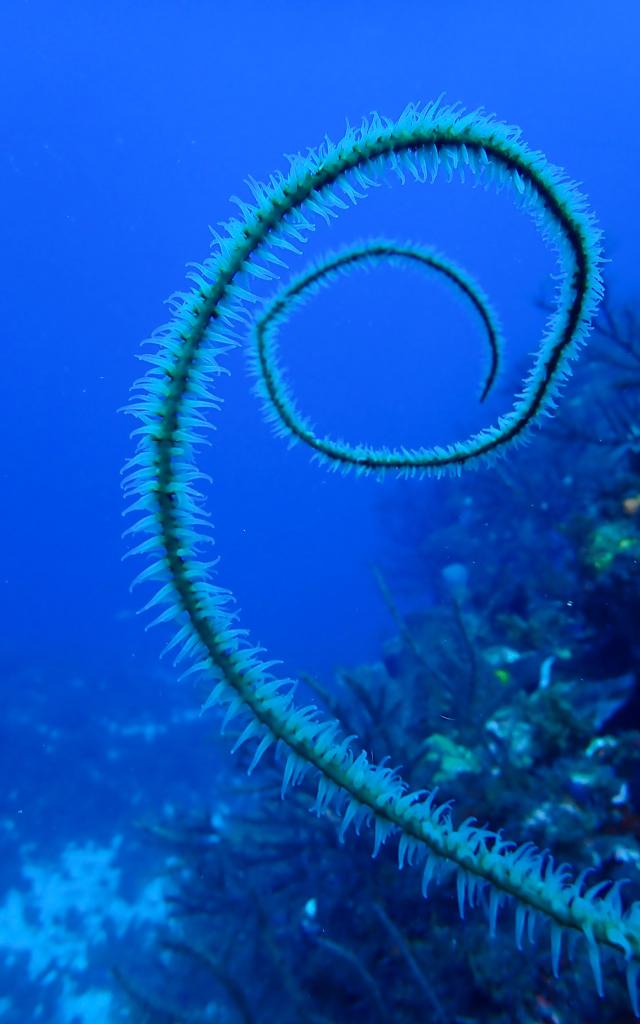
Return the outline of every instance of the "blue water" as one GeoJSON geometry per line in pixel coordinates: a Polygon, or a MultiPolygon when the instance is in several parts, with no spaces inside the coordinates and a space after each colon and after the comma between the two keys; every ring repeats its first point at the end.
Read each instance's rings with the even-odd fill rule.
{"type": "MultiPolygon", "coordinates": [[[[193,686],[175,687],[156,661],[163,637],[144,632],[123,551],[119,470],[132,450],[129,421],[118,413],[142,368],[135,358],[141,340],[169,316],[162,301],[183,284],[185,263],[205,258],[212,226],[231,215],[230,195],[248,196],[243,181],[287,166],[282,154],[306,150],[374,110],[395,117],[409,101],[425,102],[441,94],[471,110],[479,106],[520,127],[527,142],[582,183],[603,230],[613,292],[626,296],[636,290],[637,240],[640,227],[640,136],[637,131],[639,9],[636,2],[434,2],[216,3],[192,0],[94,3],[3,0],[0,21],[2,267],[3,323],[2,412],[2,627],[0,650],[4,706],[22,721],[57,722],[71,737],[60,759],[20,731],[9,732],[14,751],[5,768],[16,796],[3,813],[10,819],[20,813],[21,838],[46,846],[42,813],[25,826],[31,801],[48,802],[57,814],[46,826],[53,842],[59,814],[61,839],[102,834],[109,812],[122,824],[126,803],[117,797],[100,812],[88,788],[92,758],[105,770],[96,708],[122,723],[138,715],[163,722],[199,701],[193,686]],[[65,780],[74,774],[76,816],[63,807],[65,780]]],[[[499,311],[508,345],[503,385],[486,409],[477,409],[485,341],[462,304],[434,278],[397,270],[355,274],[318,295],[282,332],[281,350],[301,405],[319,427],[351,439],[393,444],[447,442],[503,411],[541,332],[554,264],[530,222],[503,196],[441,184],[384,188],[311,240],[309,255],[374,234],[436,245],[477,277],[499,311]]],[[[236,594],[245,626],[292,675],[307,670],[329,682],[335,667],[375,659],[392,626],[371,570],[392,557],[384,509],[394,485],[330,474],[271,434],[263,422],[240,351],[231,358],[213,447],[205,457],[222,583],[236,594]]],[[[142,803],[151,813],[163,786],[184,797],[185,778],[208,791],[203,772],[172,742],[160,767],[131,754],[142,803]]],[[[439,521],[438,482],[417,489],[423,520],[439,521]]],[[[207,738],[195,722],[194,757],[206,759],[207,738]]],[[[432,581],[425,577],[421,596],[399,594],[399,601],[427,601],[432,581]]]]}

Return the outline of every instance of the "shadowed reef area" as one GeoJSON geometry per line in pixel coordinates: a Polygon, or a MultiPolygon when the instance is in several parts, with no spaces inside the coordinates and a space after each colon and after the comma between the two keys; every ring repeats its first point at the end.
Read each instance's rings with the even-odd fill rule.
{"type": "MultiPolygon", "coordinates": [[[[501,823],[506,837],[526,838],[556,858],[592,870],[584,886],[626,878],[625,900],[639,899],[640,634],[640,597],[640,328],[634,308],[616,311],[604,305],[588,351],[557,414],[531,444],[491,471],[437,483],[444,510],[435,533],[421,521],[420,481],[401,487],[381,509],[392,539],[387,562],[373,573],[393,623],[393,634],[373,664],[342,670],[330,685],[304,680],[319,707],[342,721],[376,760],[387,755],[413,789],[436,784],[455,802],[455,818],[501,823]],[[436,596],[427,607],[415,599],[427,589],[436,596]],[[406,611],[409,586],[415,611],[406,611]]],[[[116,973],[136,1020],[152,1023],[209,1021],[242,1022],[447,1022],[451,1024],[621,1024],[634,1019],[616,954],[604,953],[605,999],[597,996],[584,942],[563,941],[549,954],[549,927],[506,906],[499,912],[494,937],[489,936],[490,896],[466,890],[442,870],[423,901],[416,872],[397,870],[398,859],[411,853],[385,844],[372,859],[373,830],[341,835],[343,819],[330,807],[311,815],[315,786],[307,776],[281,801],[283,757],[266,758],[256,774],[246,778],[253,751],[243,746],[229,768],[228,788],[212,805],[146,822],[149,835],[168,856],[166,918],[158,929],[154,952],[136,964],[135,950],[122,951],[116,973]]]]}

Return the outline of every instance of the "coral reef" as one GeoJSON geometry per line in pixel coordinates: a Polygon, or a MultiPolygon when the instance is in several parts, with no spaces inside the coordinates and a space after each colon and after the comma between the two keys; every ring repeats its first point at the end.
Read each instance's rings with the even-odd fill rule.
{"type": "MultiPolygon", "coordinates": [[[[408,614],[394,593],[392,572],[377,570],[378,584],[397,628],[377,663],[343,671],[330,689],[310,678],[305,682],[328,715],[338,717],[376,759],[389,754],[413,789],[428,777],[454,799],[460,817],[499,818],[509,834],[526,834],[540,848],[552,848],[559,861],[579,862],[595,873],[589,884],[630,879],[629,898],[640,895],[639,785],[640,737],[638,608],[640,589],[636,551],[639,517],[633,498],[640,490],[640,469],[630,444],[612,461],[609,446],[597,443],[602,426],[589,411],[603,406],[617,372],[609,361],[616,345],[600,334],[603,348],[585,374],[534,453],[518,454],[497,473],[441,482],[449,515],[447,524],[429,536],[418,560],[412,547],[395,552],[439,594],[433,604],[408,614]],[[445,561],[451,549],[461,561],[445,561]]],[[[509,925],[499,925],[489,940],[484,914],[466,914],[467,892],[430,880],[428,901],[418,903],[411,875],[396,875],[408,852],[381,846],[376,859],[328,805],[317,817],[308,813],[314,790],[308,776],[281,802],[281,765],[266,761],[258,779],[230,778],[223,800],[199,816],[174,814],[149,826],[149,833],[168,850],[172,890],[167,920],[159,932],[154,975],[131,972],[120,977],[141,1020],[260,1022],[446,1021],[450,1024],[617,1024],[634,1019],[619,972],[608,972],[606,1001],[597,996],[588,962],[569,944],[554,944],[553,957],[570,966],[556,978],[534,921],[515,911],[510,922],[522,952],[514,954],[509,925]]],[[[476,899],[491,916],[491,897],[480,891],[476,899]]],[[[247,769],[252,758],[243,745],[236,756],[247,769]]],[[[637,392],[628,386],[629,406],[637,416],[637,392]]]]}

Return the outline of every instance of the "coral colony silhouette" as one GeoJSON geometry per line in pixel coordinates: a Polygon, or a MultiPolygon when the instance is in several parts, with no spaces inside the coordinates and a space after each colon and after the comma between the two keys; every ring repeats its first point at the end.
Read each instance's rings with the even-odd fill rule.
{"type": "Polygon", "coordinates": [[[346,471],[401,474],[458,472],[465,466],[490,462],[549,410],[588,332],[602,293],[600,235],[584,198],[563,172],[522,143],[519,131],[481,112],[468,113],[436,102],[423,108],[410,105],[396,121],[374,115],[335,144],[327,139],[317,150],[291,158],[288,172],[274,174],[267,183],[249,182],[253,200],[233,199],[240,211],[214,237],[212,256],[189,271],[193,290],[172,296],[172,320],[150,338],[151,351],[140,356],[151,368],[135,385],[129,411],[137,420],[137,450],[125,468],[124,489],[137,520],[126,532],[135,539],[132,553],[146,556],[149,562],[133,583],[152,581],[159,587],[144,609],[156,611],[155,623],[171,623],[175,632],[167,646],[189,670],[213,677],[214,687],[204,707],[226,706],[225,723],[239,715],[248,721],[235,747],[251,740],[257,743],[251,769],[274,744],[284,753],[283,794],[309,771],[317,776],[316,814],[331,806],[341,814],[341,837],[352,824],[373,826],[374,854],[390,836],[398,837],[398,861],[421,866],[424,896],[433,876],[454,876],[460,912],[480,901],[486,909],[492,934],[502,904],[514,905],[516,945],[536,921],[548,921],[553,969],[558,973],[564,936],[583,937],[599,994],[603,992],[601,951],[614,950],[625,965],[633,1010],[640,1013],[635,981],[640,961],[640,902],[623,908],[619,883],[586,886],[586,871],[577,875],[529,842],[519,846],[471,819],[455,824],[450,804],[436,801],[435,791],[411,791],[392,766],[374,763],[313,707],[294,704],[292,680],[278,678],[230,611],[231,594],[215,583],[212,564],[201,557],[210,526],[197,485],[205,476],[197,468],[196,455],[205,438],[208,410],[219,409],[213,385],[228,352],[251,336],[259,393],[278,432],[309,445],[322,460],[346,471]],[[462,272],[430,250],[378,240],[326,258],[266,301],[257,293],[285,270],[319,220],[328,222],[363,199],[380,180],[432,182],[443,174],[450,180],[457,177],[511,192],[518,207],[528,212],[559,261],[560,277],[555,307],[522,392],[496,424],[446,447],[378,448],[318,436],[298,409],[276,363],[275,340],[278,325],[318,286],[357,263],[378,260],[417,261],[448,278],[475,305],[489,336],[491,363],[482,397],[486,397],[498,367],[500,344],[495,318],[478,287],[462,272]],[[259,302],[262,311],[255,321],[250,312],[259,302]]]}

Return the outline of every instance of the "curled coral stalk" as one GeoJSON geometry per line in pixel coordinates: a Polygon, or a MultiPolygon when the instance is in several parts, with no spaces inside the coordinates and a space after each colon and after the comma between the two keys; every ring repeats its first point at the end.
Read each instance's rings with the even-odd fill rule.
{"type": "MultiPolygon", "coordinates": [[[[256,346],[252,353],[254,372],[258,381],[257,391],[263,402],[264,415],[284,436],[304,442],[317,453],[332,461],[359,469],[363,468],[362,463],[383,463],[387,454],[364,446],[354,449],[332,440],[319,438],[310,424],[297,410],[295,399],[286,383],[278,365],[276,345],[278,328],[295,310],[321,287],[331,283],[338,274],[350,272],[357,267],[369,267],[380,262],[405,264],[436,272],[453,285],[458,293],[468,300],[479,316],[485,329],[490,356],[488,369],[479,400],[484,402],[492,390],[499,371],[502,339],[497,317],[481,287],[461,269],[433,249],[380,239],[347,248],[324,258],[295,279],[269,302],[256,320],[255,327],[256,346]]],[[[415,462],[419,456],[414,451],[411,456],[415,462]]]]}
{"type": "MultiPolygon", "coordinates": [[[[221,360],[245,336],[250,307],[258,301],[254,282],[273,280],[320,220],[331,221],[343,209],[362,200],[381,179],[433,181],[440,175],[476,178],[480,183],[510,190],[516,202],[531,215],[558,258],[561,274],[556,306],[521,395],[497,424],[443,448],[377,449],[320,439],[297,412],[264,343],[278,312],[294,300],[295,284],[273,300],[262,317],[263,353],[255,358],[278,428],[309,442],[326,459],[359,472],[444,472],[487,461],[520,438],[549,408],[587,332],[601,295],[599,234],[583,197],[562,173],[521,141],[518,131],[479,112],[467,113],[435,103],[423,109],[411,106],[395,121],[374,116],[335,144],[327,140],[318,150],[292,158],[288,173],[273,175],[267,183],[250,182],[253,201],[234,200],[241,211],[215,236],[212,256],[190,271],[193,290],[173,297],[173,319],[151,338],[152,352],[141,356],[151,367],[137,384],[128,411],[138,419],[136,452],[125,468],[124,489],[138,518],[126,533],[136,539],[132,553],[149,556],[149,563],[133,582],[155,581],[160,587],[144,608],[157,610],[154,623],[172,622],[177,630],[166,648],[177,652],[176,661],[191,660],[190,670],[210,674],[218,680],[205,706],[226,704],[225,722],[246,711],[251,716],[235,747],[254,737],[258,740],[252,766],[277,742],[286,752],[282,794],[309,770],[318,772],[317,813],[341,798],[342,836],[351,823],[372,822],[375,852],[391,834],[399,835],[398,864],[421,862],[425,895],[431,877],[449,866],[455,868],[460,913],[484,892],[492,932],[500,905],[508,898],[515,903],[516,940],[540,917],[550,923],[553,968],[558,971],[563,933],[584,934],[598,990],[602,992],[600,949],[611,948],[624,957],[633,1009],[639,1014],[635,980],[640,960],[640,903],[623,909],[617,884],[585,888],[584,873],[577,877],[528,843],[518,847],[470,820],[455,826],[449,804],[436,804],[435,792],[411,792],[395,770],[352,751],[352,738],[341,737],[338,724],[322,718],[314,707],[296,707],[290,681],[277,678],[230,611],[231,595],[213,582],[212,565],[201,560],[201,546],[210,537],[194,459],[209,424],[205,412],[218,407],[212,380],[224,370],[221,360]]],[[[317,268],[297,281],[300,294],[321,274],[317,268]]]]}

